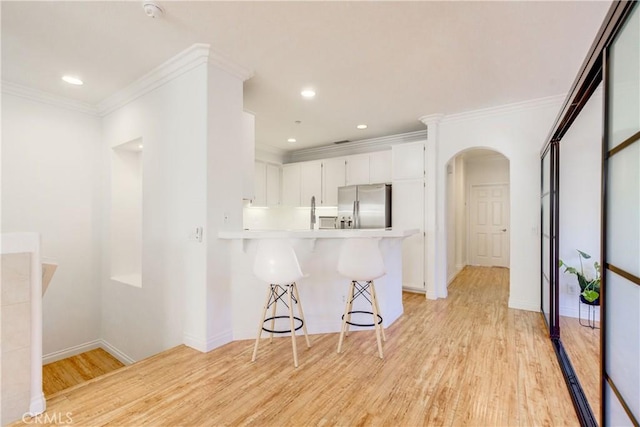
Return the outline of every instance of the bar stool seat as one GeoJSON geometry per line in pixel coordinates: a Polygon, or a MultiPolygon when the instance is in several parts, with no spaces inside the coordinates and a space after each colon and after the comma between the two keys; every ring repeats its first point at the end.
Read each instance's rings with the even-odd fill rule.
{"type": "Polygon", "coordinates": [[[270,333],[270,341],[272,342],[274,333],[291,333],[293,352],[294,366],[298,368],[298,362],[296,340],[296,331],[302,328],[306,341],[307,347],[310,347],[302,306],[299,295],[296,282],[304,276],[300,268],[296,254],[287,239],[267,239],[259,241],[253,268],[254,275],[268,284],[265,302],[263,307],[262,316],[258,326],[258,334],[254,347],[252,362],[256,359],[259,344],[263,330],[270,333]],[[275,319],[289,318],[289,329],[275,330],[275,319]],[[289,310],[287,315],[276,315],[278,302],[289,310]],[[298,317],[293,315],[293,303],[298,306],[298,317]],[[268,308],[271,308],[271,317],[266,317],[268,308]],[[265,327],[265,322],[270,322],[270,328],[265,327]]]}
{"type": "Polygon", "coordinates": [[[341,353],[344,337],[349,333],[349,325],[362,326],[373,326],[375,330],[379,357],[383,359],[382,340],[387,341],[382,323],[383,319],[381,315],[375,290],[374,280],[386,275],[384,263],[379,247],[379,239],[373,238],[349,238],[344,241],[341,248],[337,269],[339,273],[351,280],[344,314],[342,318],[342,325],[337,352],[341,353]],[[353,311],[353,302],[361,296],[371,303],[371,311],[353,311]],[[373,318],[373,324],[364,324],[352,322],[351,317],[352,313],[371,314],[373,318]]]}

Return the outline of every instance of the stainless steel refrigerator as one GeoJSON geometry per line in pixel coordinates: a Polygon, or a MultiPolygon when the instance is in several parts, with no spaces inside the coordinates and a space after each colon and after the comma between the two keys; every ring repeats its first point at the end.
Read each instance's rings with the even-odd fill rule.
{"type": "Polygon", "coordinates": [[[373,184],[369,185],[357,185],[338,187],[338,209],[337,228],[360,228],[364,229],[381,228],[391,228],[392,224],[391,219],[391,184],[373,184]]]}

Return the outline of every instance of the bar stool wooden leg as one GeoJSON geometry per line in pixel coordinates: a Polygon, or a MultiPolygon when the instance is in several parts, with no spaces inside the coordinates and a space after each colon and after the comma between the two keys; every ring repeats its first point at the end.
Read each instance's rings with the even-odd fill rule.
{"type": "Polygon", "coordinates": [[[373,282],[370,282],[371,286],[372,306],[374,326],[376,337],[379,357],[382,359],[383,357],[383,353],[381,339],[381,326],[378,321],[378,314],[377,301],[375,292],[375,288],[373,286],[373,282]]]}
{"type": "Polygon", "coordinates": [[[262,316],[259,322],[258,335],[255,342],[254,349],[252,357],[252,361],[253,363],[256,359],[259,342],[261,338],[261,334],[263,330],[263,325],[271,295],[271,285],[267,289],[265,302],[263,307],[262,316]]]}
{"type": "MultiPolygon", "coordinates": [[[[371,284],[372,294],[373,295],[372,300],[374,303],[377,310],[378,314],[380,313],[380,309],[378,303],[377,295],[375,292],[374,282],[372,280],[371,284]]],[[[382,339],[386,342],[386,339],[385,332],[383,324],[380,324],[381,328],[382,335],[382,339]]],[[[375,321],[378,322],[377,318],[375,321]]]]}
{"type": "Polygon", "coordinates": [[[349,312],[351,311],[350,308],[352,305],[353,290],[354,286],[353,282],[351,282],[345,306],[345,312],[343,316],[341,331],[338,346],[337,353],[341,353],[343,340],[346,333],[348,329],[348,325],[347,321],[350,320],[350,316],[349,312]]]}
{"type": "Polygon", "coordinates": [[[305,318],[304,317],[303,310],[296,283],[294,283],[293,286],[294,295],[297,301],[299,315],[302,320],[302,327],[304,335],[306,340],[307,346],[309,348],[311,347],[307,331],[305,318]]]}
{"type": "Polygon", "coordinates": [[[293,311],[293,302],[292,293],[293,284],[289,284],[287,289],[289,310],[289,315],[291,331],[292,342],[294,362],[294,365],[297,369],[298,365],[297,350],[296,342],[295,325],[293,311]]]}
{"type": "Polygon", "coordinates": [[[350,325],[352,316],[354,296],[355,293],[356,283],[355,281],[352,281],[350,286],[347,303],[348,305],[347,313],[346,317],[347,321],[346,325],[345,334],[347,336],[349,336],[350,325]]]}

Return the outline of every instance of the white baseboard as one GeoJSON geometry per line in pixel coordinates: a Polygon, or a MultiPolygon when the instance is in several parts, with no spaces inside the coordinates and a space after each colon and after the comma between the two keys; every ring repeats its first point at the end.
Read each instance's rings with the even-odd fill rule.
{"type": "Polygon", "coordinates": [[[189,334],[183,334],[183,343],[188,346],[201,352],[207,352],[207,342],[202,339],[189,334]]]}
{"type": "Polygon", "coordinates": [[[456,265],[455,267],[455,271],[448,279],[447,283],[447,287],[454,281],[457,276],[462,270],[463,266],[456,265]]]}
{"type": "Polygon", "coordinates": [[[530,301],[510,299],[512,298],[510,298],[508,304],[508,308],[519,309],[529,311],[540,312],[540,308],[538,304],[533,303],[533,305],[530,301]]]}
{"type": "Polygon", "coordinates": [[[43,358],[43,365],[47,364],[99,348],[103,349],[121,362],[126,365],[132,364],[136,361],[104,340],[98,339],[78,345],[44,355],[43,358]]]}
{"type": "Polygon", "coordinates": [[[223,331],[223,332],[211,337],[208,337],[206,341],[202,339],[189,334],[183,334],[183,343],[189,347],[205,353],[233,341],[233,335],[231,330],[227,331],[223,331]]]}
{"type": "Polygon", "coordinates": [[[404,292],[408,292],[424,294],[426,293],[425,289],[415,288],[411,287],[407,287],[403,286],[402,291],[404,292]]]}
{"type": "Polygon", "coordinates": [[[559,311],[561,316],[576,318],[579,318],[578,314],[579,314],[577,309],[573,307],[560,306],[559,311]]]}
{"type": "Polygon", "coordinates": [[[43,413],[46,409],[46,402],[45,397],[43,393],[39,393],[39,395],[31,398],[30,402],[29,413],[30,416],[35,416],[43,413]]]}
{"type": "Polygon", "coordinates": [[[98,339],[57,351],[43,355],[43,365],[58,361],[63,359],[77,355],[82,353],[96,349],[101,347],[102,340],[98,339]]]}
{"type": "Polygon", "coordinates": [[[135,363],[136,361],[106,341],[101,339],[101,348],[102,348],[125,365],[129,365],[135,363]]]}

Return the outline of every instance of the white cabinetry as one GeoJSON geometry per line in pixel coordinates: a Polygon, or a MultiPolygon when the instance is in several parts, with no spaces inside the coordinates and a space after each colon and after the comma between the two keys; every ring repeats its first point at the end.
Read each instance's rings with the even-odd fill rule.
{"type": "Polygon", "coordinates": [[[338,188],[342,186],[381,183],[388,183],[392,181],[392,150],[319,160],[286,164],[282,169],[282,204],[288,206],[310,206],[311,197],[315,196],[317,206],[337,206],[337,201],[338,188]]]}
{"type": "Polygon", "coordinates": [[[251,114],[243,111],[242,134],[242,149],[243,193],[243,199],[252,200],[255,198],[254,179],[255,179],[254,175],[255,171],[254,167],[255,151],[255,117],[251,114]]]}
{"type": "Polygon", "coordinates": [[[398,144],[392,147],[392,165],[393,179],[392,202],[392,215],[393,227],[406,228],[419,228],[420,233],[409,237],[403,240],[402,260],[403,264],[403,289],[425,292],[425,211],[425,166],[424,162],[425,150],[424,142],[398,144]]]}
{"type": "Polygon", "coordinates": [[[346,157],[346,180],[345,178],[346,185],[350,185],[369,184],[369,154],[362,154],[360,155],[354,155],[346,157]]]}
{"type": "Polygon", "coordinates": [[[338,188],[345,185],[345,158],[333,158],[323,160],[322,175],[322,186],[323,190],[322,205],[327,206],[337,206],[338,202],[338,188]]]}
{"type": "Polygon", "coordinates": [[[283,165],[282,172],[282,204],[286,206],[291,206],[295,207],[300,206],[301,196],[301,168],[300,163],[292,163],[290,164],[283,165]]]}
{"type": "Polygon", "coordinates": [[[392,150],[387,150],[385,151],[374,152],[369,154],[369,183],[373,184],[384,183],[392,183],[392,150]]]}
{"type": "Polygon", "coordinates": [[[264,207],[265,206],[277,206],[280,202],[280,168],[278,165],[267,163],[260,161],[256,161],[254,169],[255,170],[254,183],[255,196],[252,202],[252,206],[264,207]]]}
{"type": "Polygon", "coordinates": [[[300,163],[300,184],[301,202],[299,206],[311,206],[311,198],[315,196],[315,201],[318,206],[321,205],[322,193],[322,161],[311,161],[300,163]]]}
{"type": "Polygon", "coordinates": [[[280,204],[280,200],[281,176],[281,170],[280,166],[272,164],[266,163],[266,202],[267,206],[277,206],[280,204]]]}
{"type": "Polygon", "coordinates": [[[267,185],[266,168],[266,163],[258,161],[254,162],[254,197],[252,200],[252,206],[266,206],[266,189],[267,185]]]}
{"type": "Polygon", "coordinates": [[[395,145],[392,148],[392,162],[393,180],[406,179],[423,179],[425,171],[424,166],[425,147],[424,142],[419,142],[415,143],[410,143],[395,145]]]}

